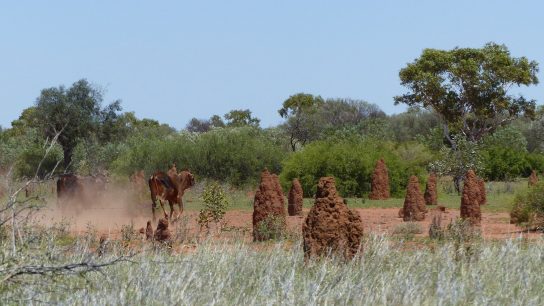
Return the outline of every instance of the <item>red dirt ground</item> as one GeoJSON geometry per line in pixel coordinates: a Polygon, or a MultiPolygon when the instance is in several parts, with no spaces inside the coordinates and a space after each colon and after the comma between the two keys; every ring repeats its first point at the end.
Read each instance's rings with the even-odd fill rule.
{"type": "MultiPolygon", "coordinates": [[[[38,223],[49,224],[63,220],[70,222],[70,230],[76,234],[84,233],[87,229],[87,225],[92,225],[100,233],[117,236],[123,226],[132,223],[136,231],[145,226],[151,216],[128,216],[120,217],[123,211],[108,210],[109,217],[105,218],[104,211],[97,209],[91,209],[77,216],[71,215],[62,216],[47,210],[37,217],[38,223]]],[[[532,238],[541,237],[541,233],[527,232],[509,222],[510,218],[508,213],[504,212],[496,213],[484,213],[482,215],[481,230],[485,239],[503,239],[521,237],[532,238]]],[[[396,225],[403,223],[403,219],[398,217],[398,207],[396,208],[356,208],[362,219],[365,233],[391,234],[396,225]]],[[[226,226],[239,231],[251,241],[252,211],[232,210],[226,213],[226,226]]],[[[287,223],[288,231],[296,235],[301,235],[302,224],[310,209],[304,208],[302,216],[287,216],[287,223]]],[[[443,226],[448,224],[460,216],[459,210],[447,209],[443,216],[443,226]]],[[[198,227],[196,220],[198,216],[198,211],[185,211],[183,215],[189,218],[189,226],[193,231],[197,231],[198,227]]],[[[428,236],[428,229],[432,219],[427,217],[425,221],[416,222],[422,225],[423,231],[419,236],[424,237],[428,236]]],[[[173,222],[172,227],[176,226],[177,222],[173,222]]]]}

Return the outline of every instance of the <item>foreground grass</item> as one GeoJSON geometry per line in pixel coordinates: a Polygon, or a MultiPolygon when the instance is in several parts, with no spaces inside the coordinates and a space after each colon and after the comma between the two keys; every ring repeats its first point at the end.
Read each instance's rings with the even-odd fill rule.
{"type": "MultiPolygon", "coordinates": [[[[175,246],[176,252],[163,248],[155,248],[150,244],[138,245],[139,253],[126,262],[105,268],[100,272],[70,275],[24,276],[0,283],[0,303],[4,305],[50,303],[64,305],[82,304],[103,305],[265,305],[290,304],[391,305],[457,305],[476,304],[499,305],[541,305],[544,301],[544,264],[544,240],[528,242],[522,240],[498,242],[481,241],[466,245],[449,242],[416,247],[381,236],[365,237],[363,254],[348,263],[331,258],[315,261],[304,262],[299,241],[272,242],[259,244],[236,242],[207,242],[196,246],[196,250],[180,252],[179,244],[175,246]]],[[[94,250],[96,237],[80,237],[70,246],[59,246],[53,230],[49,228],[44,235],[36,233],[19,251],[18,260],[28,265],[60,265],[67,262],[79,262],[84,259],[96,262],[106,261],[129,251],[124,243],[112,241],[107,254],[99,258],[94,250]]],[[[14,260],[10,260],[5,239],[1,246],[4,254],[0,274],[3,280],[14,260]]]]}

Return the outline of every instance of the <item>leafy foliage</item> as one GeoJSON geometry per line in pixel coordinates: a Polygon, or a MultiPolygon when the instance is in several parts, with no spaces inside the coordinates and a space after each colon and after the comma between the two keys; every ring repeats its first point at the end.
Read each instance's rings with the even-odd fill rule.
{"type": "Polygon", "coordinates": [[[251,127],[220,129],[200,134],[183,132],[162,138],[153,138],[138,136],[128,139],[126,145],[122,147],[119,156],[113,163],[113,167],[118,174],[127,176],[142,168],[147,174],[159,170],[165,170],[172,162],[176,163],[179,169],[187,168],[200,177],[229,182],[236,185],[240,185],[254,182],[259,176],[260,171],[266,167],[272,171],[279,172],[282,160],[285,155],[284,151],[274,143],[274,139],[270,138],[268,134],[262,130],[251,127]]]}
{"type": "Polygon", "coordinates": [[[537,185],[533,186],[517,195],[516,196],[511,214],[512,220],[519,225],[525,224],[531,227],[537,228],[544,231],[544,182],[539,182],[537,185]]]}
{"type": "MultiPolygon", "coordinates": [[[[228,113],[224,115],[226,122],[226,127],[244,127],[248,126],[255,127],[259,127],[260,119],[252,116],[252,112],[248,109],[243,110],[232,110],[228,113]]],[[[215,122],[217,119],[213,117],[211,118],[215,120],[209,122],[215,122]]]]}
{"type": "Polygon", "coordinates": [[[444,146],[441,149],[436,160],[429,164],[430,170],[440,175],[448,175],[454,178],[455,187],[457,192],[460,192],[460,183],[467,171],[471,169],[477,173],[481,173],[483,168],[482,160],[480,150],[480,145],[476,142],[468,140],[464,137],[458,135],[451,138],[457,143],[456,150],[450,147],[444,146]]]}
{"type": "Polygon", "coordinates": [[[198,221],[201,227],[205,227],[208,229],[211,222],[218,224],[222,221],[227,209],[229,202],[226,193],[223,189],[219,183],[215,181],[206,185],[202,194],[202,198],[204,203],[204,207],[200,210],[199,214],[198,221]]]}
{"type": "Polygon", "coordinates": [[[103,96],[101,91],[92,85],[87,80],[83,79],[76,82],[68,90],[63,86],[49,88],[42,91],[36,102],[34,117],[35,124],[45,137],[51,138],[58,132],[62,131],[61,135],[58,140],[64,151],[64,168],[66,169],[70,166],[73,152],[78,140],[87,138],[94,133],[100,135],[107,141],[111,135],[109,127],[115,124],[117,112],[121,110],[120,101],[116,101],[102,109],[103,96]],[[106,129],[100,130],[103,125],[106,129]]]}
{"type": "Polygon", "coordinates": [[[508,93],[513,86],[529,86],[537,83],[538,64],[523,57],[518,58],[512,57],[506,46],[489,43],[480,49],[468,48],[458,48],[448,51],[432,49],[425,49],[420,57],[400,71],[401,84],[409,89],[408,93],[395,97],[395,104],[403,103],[412,106],[421,106],[435,111],[449,126],[454,133],[461,133],[471,141],[478,141],[487,134],[494,131],[498,127],[521,115],[530,117],[534,116],[535,106],[535,100],[527,100],[522,96],[514,96],[508,93]]]}
{"type": "MultiPolygon", "coordinates": [[[[299,178],[306,196],[312,196],[316,190],[316,185],[320,177],[333,175],[336,179],[336,186],[343,196],[355,196],[362,197],[370,191],[371,175],[377,160],[383,157],[388,168],[391,193],[396,196],[403,196],[410,175],[418,175],[422,180],[425,172],[425,167],[429,160],[421,160],[418,155],[413,159],[410,154],[400,155],[406,152],[404,147],[400,148],[389,142],[381,142],[370,139],[353,139],[316,141],[306,146],[303,150],[290,155],[284,162],[280,177],[285,187],[293,178],[299,178]]],[[[426,150],[420,146],[420,150],[426,150]]]]}

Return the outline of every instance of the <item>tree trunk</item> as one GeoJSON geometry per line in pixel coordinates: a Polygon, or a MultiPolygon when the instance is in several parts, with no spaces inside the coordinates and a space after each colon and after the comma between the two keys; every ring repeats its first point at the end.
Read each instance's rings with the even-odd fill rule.
{"type": "Polygon", "coordinates": [[[63,147],[63,161],[64,171],[67,173],[71,165],[73,152],[73,148],[69,147],[63,147]]]}
{"type": "Polygon", "coordinates": [[[454,186],[457,193],[459,196],[461,193],[461,187],[460,187],[463,176],[457,175],[454,178],[454,186]]]}

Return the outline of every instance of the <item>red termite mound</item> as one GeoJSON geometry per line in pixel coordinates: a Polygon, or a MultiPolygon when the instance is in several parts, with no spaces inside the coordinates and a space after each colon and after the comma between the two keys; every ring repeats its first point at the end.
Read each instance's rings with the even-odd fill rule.
{"type": "Polygon", "coordinates": [[[484,179],[480,178],[478,180],[478,185],[480,193],[480,197],[479,202],[480,205],[486,205],[487,203],[487,199],[485,182],[484,179]]]}
{"type": "Polygon", "coordinates": [[[465,177],[462,196],[461,201],[460,214],[461,218],[469,221],[471,225],[480,225],[481,221],[481,216],[480,205],[479,201],[481,200],[480,189],[476,176],[473,170],[469,170],[466,174],[465,177]]]}
{"type": "MultiPolygon", "coordinates": [[[[169,241],[171,237],[171,233],[169,229],[169,224],[167,219],[161,218],[158,223],[157,228],[154,235],[154,239],[155,241],[164,242],[169,241]]],[[[147,231],[146,234],[147,236],[147,231]]]]}
{"type": "Polygon", "coordinates": [[[530,177],[529,175],[528,185],[531,186],[535,186],[538,182],[538,178],[537,174],[535,170],[532,170],[530,177]]]}
{"type": "Polygon", "coordinates": [[[437,205],[437,178],[435,173],[434,172],[430,174],[430,175],[427,182],[425,191],[424,196],[425,201],[426,205],[437,205]]]}
{"type": "Polygon", "coordinates": [[[390,198],[390,189],[389,184],[388,171],[383,158],[376,162],[376,165],[372,177],[371,188],[371,192],[368,199],[377,200],[384,200],[390,198]]]}
{"type": "Polygon", "coordinates": [[[306,258],[324,256],[330,252],[348,259],[352,258],[360,249],[360,245],[363,232],[363,224],[359,214],[355,211],[349,209],[342,199],[337,193],[334,178],[330,177],[322,177],[318,184],[315,202],[304,222],[302,227],[303,237],[303,246],[306,258]]]}
{"type": "Polygon", "coordinates": [[[286,230],[286,216],[284,195],[277,176],[269,173],[269,171],[265,169],[261,175],[261,181],[254,198],[253,225],[253,235],[254,241],[260,241],[270,239],[276,237],[286,230]]]}
{"type": "Polygon", "coordinates": [[[303,199],[303,190],[301,185],[298,179],[295,179],[292,181],[292,185],[288,195],[288,212],[289,216],[293,216],[302,215],[303,199]]]}
{"type": "Polygon", "coordinates": [[[403,209],[402,216],[404,221],[423,221],[427,212],[427,209],[425,205],[425,201],[420,191],[418,178],[415,176],[411,176],[407,188],[403,209]]]}

